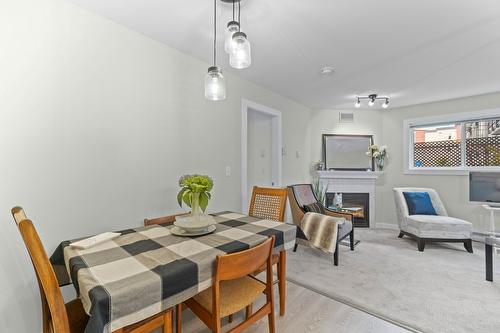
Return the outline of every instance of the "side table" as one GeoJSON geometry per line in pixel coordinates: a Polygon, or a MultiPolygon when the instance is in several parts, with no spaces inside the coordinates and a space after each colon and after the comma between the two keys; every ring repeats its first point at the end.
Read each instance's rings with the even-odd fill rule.
{"type": "Polygon", "coordinates": [[[486,274],[486,280],[492,282],[493,280],[493,247],[500,247],[500,238],[490,237],[486,237],[485,240],[485,252],[486,274]]]}

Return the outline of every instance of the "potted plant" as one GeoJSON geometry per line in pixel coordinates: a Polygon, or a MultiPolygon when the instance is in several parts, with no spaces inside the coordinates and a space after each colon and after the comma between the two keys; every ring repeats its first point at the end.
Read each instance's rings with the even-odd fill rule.
{"type": "Polygon", "coordinates": [[[196,221],[199,221],[200,216],[206,209],[211,198],[211,191],[213,187],[213,181],[208,175],[202,175],[194,174],[192,175],[183,175],[179,180],[179,185],[181,188],[177,196],[177,199],[180,206],[184,203],[192,209],[191,214],[196,221]]]}
{"type": "Polygon", "coordinates": [[[374,158],[377,166],[378,170],[383,171],[383,170],[385,166],[385,160],[387,157],[387,146],[383,145],[382,146],[374,145],[369,145],[367,153],[366,151],[366,155],[371,157],[374,158]]]}

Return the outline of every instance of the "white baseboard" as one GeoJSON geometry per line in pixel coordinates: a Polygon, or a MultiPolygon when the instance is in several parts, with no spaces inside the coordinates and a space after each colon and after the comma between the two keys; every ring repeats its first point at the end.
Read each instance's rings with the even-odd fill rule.
{"type": "Polygon", "coordinates": [[[395,230],[399,230],[399,226],[397,224],[387,223],[375,223],[375,228],[380,229],[386,229],[395,230]]]}

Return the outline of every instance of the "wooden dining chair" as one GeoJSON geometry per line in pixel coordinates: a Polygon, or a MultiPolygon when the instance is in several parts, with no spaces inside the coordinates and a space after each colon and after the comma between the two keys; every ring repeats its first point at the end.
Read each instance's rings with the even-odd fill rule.
{"type": "Polygon", "coordinates": [[[161,217],[149,219],[145,218],[144,221],[144,226],[158,225],[161,224],[171,224],[175,222],[176,218],[176,217],[180,216],[189,215],[190,213],[191,212],[187,212],[183,213],[180,213],[172,215],[161,217]]]}
{"type": "MultiPolygon", "coordinates": [[[[239,333],[263,317],[268,316],[269,332],[275,333],[275,321],[274,314],[272,265],[271,258],[275,240],[273,236],[261,244],[250,249],[230,254],[217,256],[212,287],[189,299],[183,303],[190,309],[215,333],[221,333],[221,318],[231,315],[246,308],[246,317],[244,321],[227,332],[230,333],[239,333]],[[252,313],[252,304],[263,292],[266,296],[266,303],[254,313],[252,313]],[[252,275],[262,265],[266,265],[266,283],[262,282],[252,275]]],[[[182,326],[179,321],[178,327],[182,326]]]]}
{"type": "MultiPolygon", "coordinates": [[[[249,216],[272,220],[280,222],[284,222],[285,209],[287,198],[287,192],[286,188],[267,188],[254,186],[253,188],[249,211],[249,216]]],[[[278,254],[273,254],[272,259],[273,265],[277,265],[277,273],[278,277],[275,283],[278,283],[280,307],[280,315],[284,316],[285,312],[286,292],[286,253],[283,251],[278,254]]],[[[258,270],[254,273],[258,274],[264,271],[263,267],[258,270]]]]}
{"type": "MultiPolygon", "coordinates": [[[[85,312],[80,299],[76,299],[70,302],[65,303],[54,271],[36,230],[31,220],[27,219],[25,212],[21,207],[14,207],[11,211],[19,231],[22,237],[31,259],[35,272],[39,286],[42,306],[42,323],[43,333],[83,333],[88,320],[88,316],[85,312]]],[[[172,331],[172,312],[171,309],[140,322],[118,330],[113,333],[148,333],[157,328],[162,327],[164,333],[172,331]]]]}
{"type": "Polygon", "coordinates": [[[284,188],[267,188],[254,186],[253,188],[249,211],[249,215],[254,217],[282,222],[284,221],[285,209],[287,197],[287,190],[284,188]]]}

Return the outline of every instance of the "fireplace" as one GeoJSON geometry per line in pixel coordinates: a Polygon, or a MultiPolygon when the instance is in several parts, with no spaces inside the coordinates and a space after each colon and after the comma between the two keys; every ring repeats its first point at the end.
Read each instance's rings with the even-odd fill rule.
{"type": "MultiPolygon", "coordinates": [[[[342,205],[341,210],[345,212],[349,213],[353,215],[353,225],[356,227],[363,227],[368,228],[370,225],[370,214],[369,193],[350,193],[342,192],[342,205]]],[[[334,205],[334,199],[335,193],[329,191],[326,195],[326,206],[333,209],[334,205]]]]}

